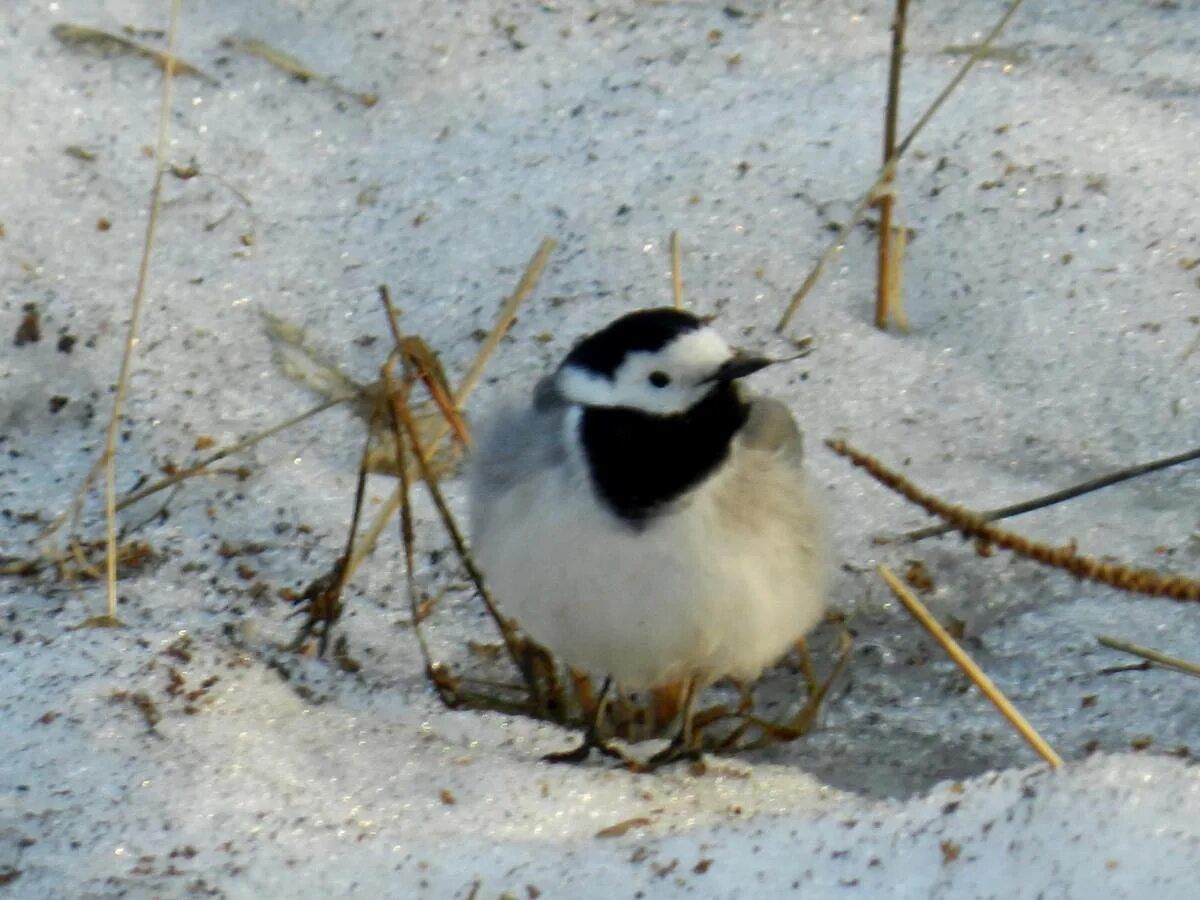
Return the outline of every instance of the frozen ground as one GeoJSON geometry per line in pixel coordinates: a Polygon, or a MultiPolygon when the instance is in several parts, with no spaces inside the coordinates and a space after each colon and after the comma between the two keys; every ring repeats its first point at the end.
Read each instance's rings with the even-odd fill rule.
{"type": "MultiPolygon", "coordinates": [[[[1113,592],[947,539],[879,548],[871,536],[923,524],[922,516],[826,450],[819,439],[843,435],[949,499],[987,508],[1200,443],[1200,239],[1200,17],[1193,2],[1068,2],[1027,5],[999,43],[1010,52],[975,72],[901,166],[902,218],[915,230],[905,276],[912,335],[882,334],[869,325],[874,244],[862,228],[797,317],[792,335],[812,334],[815,353],[760,383],[789,402],[808,433],[812,475],[827,499],[836,571],[832,601],[858,635],[851,665],[811,739],[711,765],[705,776],[549,768],[535,760],[573,738],[528,720],[441,709],[421,678],[393,538],[353,583],[342,631],[363,668],[355,675],[278,649],[296,627],[275,591],[305,585],[337,556],[348,520],[361,430],[338,409],[244,455],[251,477],[192,480],[140,534],[163,558],[121,586],[123,631],[71,630],[103,607],[102,589],[9,579],[0,582],[0,893],[15,897],[287,896],[572,897],[692,896],[1193,897],[1200,863],[1200,778],[1181,748],[1200,751],[1200,695],[1193,680],[1163,670],[1105,672],[1130,660],[1095,645],[1097,632],[1200,658],[1200,609],[1113,592]],[[969,649],[1070,764],[1050,775],[891,600],[871,565],[921,559],[938,583],[927,599],[940,617],[962,620],[969,649]],[[636,818],[622,837],[595,835],[636,818]]],[[[770,326],[877,166],[890,3],[405,3],[200,0],[186,3],[180,53],[219,81],[178,80],[171,159],[209,174],[168,183],[143,332],[120,444],[120,489],[190,457],[198,436],[224,443],[312,404],[271,362],[259,309],[296,321],[355,378],[372,378],[386,342],[374,288],[390,283],[409,331],[423,335],[459,373],[543,234],[561,245],[471,407],[531,384],[579,335],[626,309],[669,301],[667,233],[680,229],[689,299],[741,343],[782,350],[770,326]],[[261,37],[380,101],[372,108],[220,46],[230,32],[261,37]]],[[[43,521],[62,509],[99,450],[145,226],[160,82],[147,60],[91,57],[63,47],[49,32],[56,22],[163,29],[166,0],[36,1],[0,10],[0,516],[0,555],[24,555],[43,521]],[[41,342],[13,345],[26,302],[41,309],[41,342]]],[[[1014,521],[1025,534],[1144,566],[1200,573],[1200,480],[1194,463],[1014,521]]],[[[975,41],[1004,8],[1000,2],[915,3],[903,103],[909,122],[962,61],[944,48],[975,41]]],[[[467,637],[491,639],[473,598],[452,588],[430,623],[436,653],[461,664],[467,637]]],[[[458,581],[431,513],[422,506],[422,583],[433,590],[458,581]]],[[[775,672],[762,691],[781,703],[795,676],[775,672]]]]}

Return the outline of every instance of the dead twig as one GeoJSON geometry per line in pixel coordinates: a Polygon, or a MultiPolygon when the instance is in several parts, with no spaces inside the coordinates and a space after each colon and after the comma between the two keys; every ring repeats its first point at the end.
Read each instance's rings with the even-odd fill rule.
{"type": "Polygon", "coordinates": [[[672,292],[674,309],[684,310],[684,289],[681,266],[681,250],[678,232],[673,230],[670,236],[670,245],[672,280],[672,292]]]}
{"type": "Polygon", "coordinates": [[[379,100],[377,94],[357,92],[343,86],[334,78],[317,72],[296,58],[280,50],[257,38],[233,35],[222,38],[221,45],[260,58],[290,75],[302,83],[315,82],[333,91],[356,100],[367,108],[373,107],[379,100]]]}
{"type": "Polygon", "coordinates": [[[331,571],[312,582],[293,603],[305,604],[303,609],[307,617],[291,647],[297,651],[306,639],[316,633],[318,639],[318,654],[323,657],[327,649],[332,628],[340,618],[343,611],[342,595],[349,578],[348,564],[357,533],[364,499],[367,474],[367,460],[371,447],[371,427],[369,427],[360,460],[351,521],[343,554],[335,562],[331,571]]]}
{"type": "Polygon", "coordinates": [[[121,408],[127,391],[149,274],[161,205],[162,184],[168,169],[169,128],[174,76],[178,62],[176,54],[182,0],[172,0],[168,33],[168,48],[164,65],[158,134],[155,156],[156,169],[142,254],[133,301],[130,321],[118,379],[112,414],[108,425],[103,455],[106,477],[105,493],[107,616],[116,622],[117,539],[116,526],[115,456],[121,408]]]}
{"type": "Polygon", "coordinates": [[[1194,663],[1175,657],[1167,655],[1155,650],[1103,635],[1097,635],[1096,639],[1102,645],[1111,649],[1137,656],[1152,663],[1187,674],[1200,677],[1200,664],[1194,663]]]}
{"type": "Polygon", "coordinates": [[[166,161],[173,82],[178,62],[175,52],[177,42],[181,0],[172,0],[168,38],[168,50],[162,61],[164,71],[155,157],[156,170],[152,190],[142,255],[132,303],[130,319],[103,451],[85,478],[69,508],[55,520],[43,537],[55,531],[69,516],[73,532],[77,526],[85,498],[101,472],[105,472],[106,572],[107,606],[103,617],[110,624],[116,624],[117,539],[116,528],[115,465],[116,438],[120,421],[121,408],[127,392],[140,323],[161,204],[162,187],[167,168],[166,161]]]}
{"type": "MultiPolygon", "coordinates": [[[[529,263],[513,294],[506,300],[492,329],[453,396],[455,406],[461,411],[493,353],[515,319],[521,305],[534,288],[546,263],[557,242],[551,238],[544,238],[529,263]]],[[[398,485],[378,512],[371,526],[355,548],[349,566],[351,576],[366,556],[370,554],[387,524],[400,507],[402,488],[398,485]]],[[[435,455],[449,431],[449,425],[444,425],[434,432],[428,443],[428,452],[435,455]]]]}
{"type": "MultiPolygon", "coordinates": [[[[1155,471],[1191,461],[1200,459],[1200,447],[1182,453],[1122,469],[1048,494],[1015,504],[979,513],[981,520],[992,521],[1015,516],[1046,507],[1155,471]]],[[[954,526],[944,524],[911,531],[897,536],[896,540],[912,542],[948,533],[955,530],[954,526]]]]}
{"type": "Polygon", "coordinates": [[[60,23],[51,28],[52,36],[66,46],[89,50],[103,56],[125,53],[150,59],[166,73],[194,76],[214,86],[219,86],[219,81],[209,74],[176,56],[174,45],[169,45],[165,53],[122,36],[89,27],[67,23],[60,23]]]}
{"type": "MultiPolygon", "coordinates": [[[[394,349],[380,372],[388,395],[393,400],[389,407],[389,416],[394,438],[397,457],[400,497],[400,531],[404,555],[406,584],[412,626],[426,672],[448,706],[452,704],[446,681],[437,677],[437,671],[422,628],[415,572],[415,533],[414,518],[411,506],[411,487],[408,464],[403,457],[408,451],[402,436],[400,419],[395,409],[402,401],[391,373],[401,353],[399,335],[394,331],[396,339],[394,349]]],[[[389,309],[389,323],[394,319],[389,309]]]]}
{"type": "MultiPolygon", "coordinates": [[[[902,245],[894,243],[893,214],[895,202],[894,166],[889,169],[889,176],[884,182],[874,202],[880,212],[876,309],[875,326],[885,331],[893,310],[900,311],[901,298],[899,292],[903,262],[902,245]]],[[[908,6],[908,0],[897,0],[892,26],[892,39],[884,133],[883,160],[884,166],[893,161],[896,146],[901,77],[908,6]]],[[[898,324],[904,320],[901,312],[897,318],[898,324]]]]}
{"type": "Polygon", "coordinates": [[[922,627],[928,631],[951,658],[1024,739],[1041,755],[1052,768],[1060,768],[1064,761],[1019,712],[988,677],[931,614],[928,610],[900,581],[886,566],[879,564],[877,571],[895,595],[922,627]]]}
{"type": "Polygon", "coordinates": [[[484,584],[482,574],[470,553],[460,530],[446,502],[437,477],[428,464],[421,436],[407,404],[404,391],[393,394],[392,408],[396,417],[406,433],[410,442],[422,477],[459,558],[476,588],[489,614],[497,626],[512,661],[529,679],[525,654],[521,652],[520,641],[513,627],[502,615],[484,584]]]}
{"type": "Polygon", "coordinates": [[[235,443],[219,449],[189,466],[167,477],[124,496],[116,505],[116,511],[121,511],[143,499],[185,480],[208,473],[208,467],[214,463],[257,444],[263,440],[289,428],[336,405],[346,402],[347,398],[333,398],[265,430],[249,436],[235,443]]]}
{"type": "Polygon", "coordinates": [[[924,492],[899,474],[885,467],[872,457],[853,448],[841,440],[827,440],[826,445],[835,452],[850,459],[854,465],[863,468],[875,479],[946,522],[965,535],[998,546],[1047,565],[1063,569],[1080,578],[1102,583],[1129,592],[1167,598],[1182,602],[1200,602],[1200,581],[1179,575],[1162,575],[1153,571],[1105,562],[1077,554],[1073,546],[1058,548],[1048,546],[989,524],[973,511],[946,503],[924,492]]]}
{"type": "Polygon", "coordinates": [[[545,237],[541,242],[527,266],[513,293],[505,302],[495,324],[482,345],[473,363],[454,394],[455,403],[460,409],[465,404],[501,339],[506,335],[514,320],[521,305],[536,285],[547,262],[557,243],[553,238],[545,237]]]}
{"type": "Polygon", "coordinates": [[[978,61],[984,57],[992,44],[1024,1],[1014,0],[947,85],[926,110],[897,146],[892,156],[839,229],[835,237],[818,259],[799,289],[794,293],[785,312],[776,327],[777,333],[785,330],[805,297],[819,279],[826,265],[844,246],[852,229],[860,222],[870,203],[882,186],[893,177],[896,165],[917,137],[978,61]]]}

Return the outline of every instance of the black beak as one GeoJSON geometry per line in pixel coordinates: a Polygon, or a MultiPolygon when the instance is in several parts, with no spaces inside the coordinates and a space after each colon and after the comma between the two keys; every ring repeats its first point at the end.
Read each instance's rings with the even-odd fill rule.
{"type": "Polygon", "coordinates": [[[719,367],[717,371],[704,380],[710,382],[726,382],[748,376],[778,361],[773,359],[749,354],[738,353],[719,367]]]}

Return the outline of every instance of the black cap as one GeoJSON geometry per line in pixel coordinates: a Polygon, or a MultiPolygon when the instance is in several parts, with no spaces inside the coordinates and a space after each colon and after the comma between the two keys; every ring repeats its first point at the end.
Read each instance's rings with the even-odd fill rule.
{"type": "Polygon", "coordinates": [[[562,364],[577,366],[611,379],[628,353],[640,351],[652,353],[661,349],[683,334],[705,327],[705,321],[689,312],[667,307],[636,311],[620,317],[601,330],[586,337],[575,346],[562,364]]]}

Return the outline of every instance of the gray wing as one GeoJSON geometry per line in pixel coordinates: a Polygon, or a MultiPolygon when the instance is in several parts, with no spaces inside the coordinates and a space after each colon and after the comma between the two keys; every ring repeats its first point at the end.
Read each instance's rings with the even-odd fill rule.
{"type": "Polygon", "coordinates": [[[759,396],[747,398],[750,402],[750,414],[740,434],[745,446],[752,449],[778,453],[799,467],[803,461],[803,440],[802,435],[789,409],[781,402],[772,398],[759,396]]]}
{"type": "Polygon", "coordinates": [[[469,485],[472,535],[476,540],[484,530],[490,510],[501,496],[519,484],[565,462],[566,450],[563,444],[563,420],[567,407],[547,377],[536,386],[533,405],[508,404],[494,411],[478,431],[469,469],[469,485]]]}

